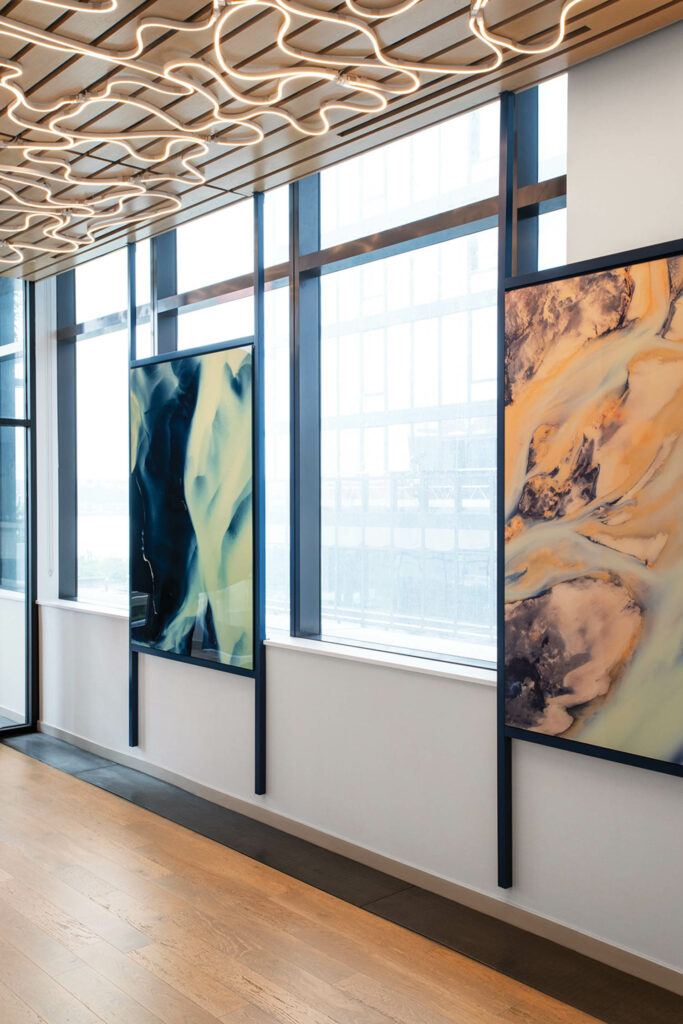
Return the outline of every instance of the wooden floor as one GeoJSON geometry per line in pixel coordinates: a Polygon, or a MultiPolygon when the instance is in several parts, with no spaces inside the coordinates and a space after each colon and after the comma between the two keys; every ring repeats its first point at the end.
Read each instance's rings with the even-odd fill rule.
{"type": "Polygon", "coordinates": [[[249,859],[0,744],[0,1021],[4,1024],[221,1024],[469,1024],[587,1024],[593,1019],[414,934],[249,859]]]}

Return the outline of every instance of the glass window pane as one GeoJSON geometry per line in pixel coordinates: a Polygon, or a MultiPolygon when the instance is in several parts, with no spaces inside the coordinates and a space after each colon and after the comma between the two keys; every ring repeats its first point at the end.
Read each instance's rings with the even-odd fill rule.
{"type": "Polygon", "coordinates": [[[16,418],[23,419],[25,415],[25,365],[24,342],[24,300],[23,281],[0,277],[0,416],[6,418],[16,418]]]}
{"type": "Polygon", "coordinates": [[[88,603],[128,606],[129,521],[128,492],[128,337],[125,331],[77,341],[77,473],[78,599],[88,603]]]}
{"type": "Polygon", "coordinates": [[[151,242],[149,238],[136,243],[135,266],[136,288],[136,304],[140,306],[151,302],[151,242]]]}
{"type": "Polygon", "coordinates": [[[538,222],[539,239],[538,252],[538,269],[541,270],[566,264],[567,254],[567,212],[565,208],[540,215],[538,222]]]}
{"type": "Polygon", "coordinates": [[[254,300],[250,294],[245,297],[195,310],[190,309],[179,314],[177,324],[177,346],[179,350],[189,349],[252,336],[254,327],[254,300]]]}
{"type": "Polygon", "coordinates": [[[322,277],[322,629],[326,636],[488,662],[495,661],[496,307],[496,233],[494,229],[322,277]]]}
{"type": "Polygon", "coordinates": [[[180,226],[177,230],[177,292],[182,293],[247,274],[253,271],[253,204],[251,200],[244,200],[180,226]]]}
{"type": "Polygon", "coordinates": [[[0,430],[0,640],[2,655],[0,662],[0,728],[10,727],[25,722],[27,717],[26,696],[26,558],[27,532],[26,515],[25,428],[2,426],[0,430]]]}
{"type": "Polygon", "coordinates": [[[149,318],[138,320],[136,327],[136,336],[135,340],[136,350],[136,358],[141,359],[150,357],[154,355],[153,346],[152,324],[149,318]]]}
{"type": "Polygon", "coordinates": [[[322,246],[329,246],[464,205],[496,194],[498,185],[499,103],[494,102],[323,170],[321,174],[321,212],[322,246]]]}
{"type": "Polygon", "coordinates": [[[264,262],[266,267],[288,262],[289,258],[289,186],[285,185],[266,192],[264,196],[264,262]]]}
{"type": "Polygon", "coordinates": [[[267,291],[265,295],[265,440],[266,510],[266,629],[268,634],[281,631],[290,632],[290,508],[289,485],[290,445],[289,367],[289,290],[286,286],[267,291]]]}
{"type": "Polygon", "coordinates": [[[123,248],[76,267],[75,274],[76,306],[76,318],[79,323],[109,315],[113,313],[125,311],[128,305],[127,270],[127,250],[123,248]]]}
{"type": "Polygon", "coordinates": [[[567,75],[565,74],[541,84],[538,89],[539,107],[539,181],[566,174],[567,169],[567,75]]]}

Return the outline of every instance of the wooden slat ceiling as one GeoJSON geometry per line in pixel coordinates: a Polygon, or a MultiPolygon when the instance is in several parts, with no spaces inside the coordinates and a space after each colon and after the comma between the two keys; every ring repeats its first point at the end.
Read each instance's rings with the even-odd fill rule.
{"type": "MultiPolygon", "coordinates": [[[[683,13],[683,0],[484,0],[474,0],[490,33],[538,53],[522,53],[504,46],[501,65],[495,66],[493,49],[472,33],[470,4],[459,0],[394,0],[392,17],[386,0],[312,0],[303,7],[293,0],[214,0],[215,4],[184,0],[9,0],[0,4],[0,143],[0,239],[16,245],[26,259],[20,266],[2,266],[2,273],[39,279],[114,248],[126,239],[147,237],[263,189],[283,184],[352,155],[491,100],[504,90],[519,90],[560,73],[572,65],[678,20],[683,13]],[[57,253],[37,253],[22,246],[45,244],[44,230],[57,222],[45,213],[46,195],[33,186],[26,170],[34,167],[18,144],[47,142],[46,123],[55,117],[56,102],[79,97],[70,117],[59,107],[66,129],[86,136],[55,154],[84,185],[75,187],[53,166],[52,201],[72,205],[64,216],[63,237],[82,237],[89,222],[74,206],[112,191],[107,180],[138,181],[144,171],[147,196],[126,200],[124,214],[144,216],[154,210],[172,211],[155,220],[95,226],[93,242],[76,254],[68,252],[59,231],[51,242],[57,253]],[[224,121],[209,132],[211,105],[207,95],[220,93],[212,68],[219,71],[210,23],[230,11],[219,42],[226,62],[239,73],[256,73],[253,82],[220,76],[245,92],[251,104],[274,87],[262,74],[279,68],[299,71],[312,65],[298,51],[340,63],[326,68],[347,77],[340,83],[316,75],[291,81],[279,106],[306,128],[320,128],[320,107],[331,101],[364,106],[365,112],[335,106],[327,112],[331,130],[312,137],[271,112],[256,120],[265,135],[256,145],[236,145],[255,134],[249,127],[224,121]],[[385,110],[378,109],[377,96],[355,87],[360,76],[376,84],[378,96],[410,83],[402,70],[380,64],[370,68],[371,42],[355,25],[368,25],[389,62],[461,66],[463,73],[419,73],[420,89],[390,98],[385,110]],[[197,173],[190,173],[181,165],[179,149],[165,163],[153,163],[166,144],[157,136],[170,127],[158,114],[133,102],[151,104],[202,143],[191,162],[197,173]],[[190,95],[171,95],[160,70],[170,62],[190,59],[197,63],[188,73],[198,88],[190,95]],[[185,26],[152,25],[143,31],[141,53],[126,66],[98,55],[131,51],[141,19],[176,20],[185,26]],[[273,7],[282,2],[294,13],[285,38],[294,55],[285,56],[276,43],[284,15],[273,7]],[[119,102],[83,102],[82,93],[100,93],[109,85],[119,102]],[[43,38],[17,38],[17,24],[47,33],[43,38]],[[568,7],[564,36],[556,49],[547,50],[568,7]],[[69,51],[64,39],[96,48],[94,54],[69,51]],[[24,222],[23,202],[35,205],[29,224],[24,222]],[[150,174],[176,176],[174,181],[146,181],[150,174]],[[10,90],[16,81],[24,94],[22,105],[10,90]],[[340,16],[344,22],[321,19],[326,12],[340,16]],[[153,83],[166,87],[163,94],[149,87],[153,83]],[[98,139],[97,135],[118,136],[116,141],[98,139]],[[122,73],[137,80],[123,85],[122,73]]],[[[243,113],[248,105],[231,101],[220,109],[243,113]]],[[[12,256],[6,245],[0,244],[0,259],[12,256]]]]}

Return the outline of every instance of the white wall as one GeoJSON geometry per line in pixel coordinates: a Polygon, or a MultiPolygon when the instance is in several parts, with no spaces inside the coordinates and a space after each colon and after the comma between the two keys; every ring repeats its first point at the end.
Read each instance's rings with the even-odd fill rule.
{"type": "Polygon", "coordinates": [[[0,716],[14,722],[24,723],[26,719],[26,677],[25,673],[26,609],[24,595],[8,590],[0,589],[0,716]]]}
{"type": "MultiPolygon", "coordinates": [[[[253,707],[249,682],[152,658],[141,659],[141,758],[154,765],[347,840],[365,848],[595,936],[657,962],[683,970],[683,788],[681,780],[529,744],[516,744],[514,758],[515,887],[507,893],[496,888],[495,689],[491,686],[291,648],[268,647],[268,795],[253,797],[253,707]]],[[[670,192],[648,186],[649,209],[631,206],[621,184],[636,148],[643,173],[663,175],[669,157],[673,119],[680,116],[675,93],[662,97],[660,77],[679,57],[681,25],[664,34],[595,61],[570,73],[570,233],[573,258],[651,241],[651,222],[668,223],[670,192]],[[637,81],[651,134],[656,121],[658,142],[643,152],[637,141],[638,125],[614,147],[608,131],[585,136],[596,106],[603,109],[603,127],[624,116],[624,81],[637,81]],[[658,38],[663,45],[655,69],[631,66],[642,45],[646,53],[658,38]],[[601,218],[585,216],[588,204],[601,206],[601,218]],[[600,197],[587,166],[600,171],[600,197]]],[[[42,607],[42,717],[46,724],[123,754],[127,751],[127,625],[125,620],[51,606],[42,607]]],[[[53,382],[47,330],[38,383],[44,447],[40,469],[41,597],[54,598],[54,520],[48,506],[54,494],[54,421],[48,422],[53,382]]]]}
{"type": "Polygon", "coordinates": [[[683,143],[683,20],[671,26],[574,68],[569,75],[568,226],[568,256],[570,261],[594,258],[642,246],[683,238],[683,193],[682,189],[683,143]]]}

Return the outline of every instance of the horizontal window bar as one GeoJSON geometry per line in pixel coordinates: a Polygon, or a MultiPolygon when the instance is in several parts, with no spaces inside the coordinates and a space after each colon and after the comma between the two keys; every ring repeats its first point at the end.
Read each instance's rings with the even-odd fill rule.
{"type": "Polygon", "coordinates": [[[533,207],[539,204],[562,197],[566,197],[567,185],[567,179],[566,174],[518,188],[517,197],[517,207],[519,211],[529,207],[533,207]]]}
{"type": "MultiPolygon", "coordinates": [[[[188,307],[197,309],[253,295],[253,272],[235,278],[215,283],[211,285],[159,299],[157,309],[161,313],[188,307]]],[[[265,279],[267,283],[289,277],[289,263],[283,263],[265,269],[265,279]]]]}
{"type": "MultiPolygon", "coordinates": [[[[492,197],[484,200],[301,256],[300,267],[302,272],[325,268],[324,273],[408,251],[493,227],[496,223],[498,198],[492,197]]],[[[163,313],[191,307],[199,309],[253,295],[253,273],[242,276],[160,299],[156,311],[163,313]]],[[[517,212],[521,218],[562,208],[566,202],[566,174],[519,188],[517,195],[517,212]]],[[[88,337],[127,328],[127,312],[121,311],[100,318],[61,327],[57,333],[58,341],[88,337]]],[[[265,268],[266,285],[283,284],[290,275],[290,264],[286,262],[265,268]]],[[[137,307],[138,324],[151,317],[151,305],[145,304],[137,307]]]]}
{"type": "Polygon", "coordinates": [[[31,428],[31,421],[23,418],[16,418],[0,417],[0,427],[8,427],[31,428]]]}
{"type": "Polygon", "coordinates": [[[475,226],[481,222],[497,216],[498,208],[497,196],[452,210],[334,246],[309,254],[302,255],[300,259],[301,271],[308,271],[335,263],[348,262],[356,258],[398,247],[405,249],[410,247],[409,243],[439,235],[466,226],[472,226],[470,230],[476,230],[475,226]]]}
{"type": "Polygon", "coordinates": [[[109,315],[76,324],[63,326],[57,330],[57,341],[64,341],[75,340],[79,338],[84,338],[126,329],[128,325],[128,312],[124,310],[109,315]]]}
{"type": "Polygon", "coordinates": [[[209,668],[250,678],[254,678],[254,670],[247,669],[207,659],[182,655],[160,650],[132,640],[129,649],[139,654],[166,659],[205,668],[209,668]]]}
{"type": "Polygon", "coordinates": [[[327,275],[406,253],[444,243],[460,237],[471,235],[497,227],[497,216],[492,216],[484,219],[445,229],[434,234],[410,238],[386,247],[364,252],[302,273],[303,276],[327,275]]]}

